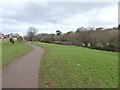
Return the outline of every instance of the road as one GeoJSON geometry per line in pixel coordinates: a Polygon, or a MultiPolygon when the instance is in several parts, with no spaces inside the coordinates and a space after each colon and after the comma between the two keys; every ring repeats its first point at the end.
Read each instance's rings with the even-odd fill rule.
{"type": "MultiPolygon", "coordinates": [[[[39,74],[40,62],[42,55],[44,51],[42,48],[34,45],[28,44],[33,47],[33,50],[27,54],[23,56],[11,64],[9,65],[4,69],[3,68],[2,75],[2,88],[39,88],[39,74]]],[[[16,51],[17,53],[17,50],[16,51]]]]}

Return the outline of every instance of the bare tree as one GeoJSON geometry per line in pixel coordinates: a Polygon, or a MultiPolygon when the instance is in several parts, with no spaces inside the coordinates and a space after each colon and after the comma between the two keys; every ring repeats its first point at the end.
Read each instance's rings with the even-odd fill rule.
{"type": "Polygon", "coordinates": [[[30,41],[34,41],[35,37],[35,36],[37,33],[38,32],[36,28],[34,27],[29,27],[28,31],[27,32],[28,40],[30,41]]]}

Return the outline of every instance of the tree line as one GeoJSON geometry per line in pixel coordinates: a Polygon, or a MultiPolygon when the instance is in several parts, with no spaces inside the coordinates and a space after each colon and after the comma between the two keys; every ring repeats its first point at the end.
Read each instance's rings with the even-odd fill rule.
{"type": "Polygon", "coordinates": [[[66,32],[68,33],[63,33],[59,30],[56,31],[56,34],[52,34],[42,33],[37,34],[37,29],[33,27],[31,27],[28,29],[27,36],[25,36],[25,39],[28,41],[39,41],[47,43],[52,43],[66,45],[73,45],[85,47],[96,49],[109,51],[113,51],[117,52],[120,51],[120,47],[119,49],[120,44],[117,42],[120,41],[120,39],[118,37],[120,36],[120,32],[118,31],[120,28],[120,27],[115,27],[107,29],[105,29],[101,27],[95,29],[91,28],[83,28],[85,27],[77,28],[78,29],[74,32],[72,31],[66,32]]]}

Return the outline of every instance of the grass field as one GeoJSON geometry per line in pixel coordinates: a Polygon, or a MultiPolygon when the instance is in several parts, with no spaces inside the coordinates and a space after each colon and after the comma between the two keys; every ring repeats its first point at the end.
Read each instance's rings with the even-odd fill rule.
{"type": "Polygon", "coordinates": [[[3,68],[7,65],[14,61],[18,58],[31,50],[32,50],[32,48],[24,43],[17,43],[17,42],[13,44],[8,42],[7,43],[3,43],[2,46],[2,66],[3,68]]]}
{"type": "Polygon", "coordinates": [[[45,50],[45,52],[41,62],[40,71],[40,87],[43,88],[43,87],[46,88],[113,88],[118,86],[118,53],[112,52],[103,51],[90,49],[76,46],[67,46],[61,45],[49,44],[37,42],[33,43],[44,48],[45,50]]]}

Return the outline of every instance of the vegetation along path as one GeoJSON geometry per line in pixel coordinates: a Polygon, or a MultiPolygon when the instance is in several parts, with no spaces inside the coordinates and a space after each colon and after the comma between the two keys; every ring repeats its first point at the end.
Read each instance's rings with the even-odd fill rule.
{"type": "Polygon", "coordinates": [[[2,87],[5,88],[38,88],[39,86],[39,73],[40,59],[42,55],[44,50],[41,48],[40,47],[29,44],[29,45],[33,47],[33,51],[32,51],[29,53],[20,58],[15,62],[14,62],[6,67],[3,71],[2,76],[3,74],[2,87]]]}

